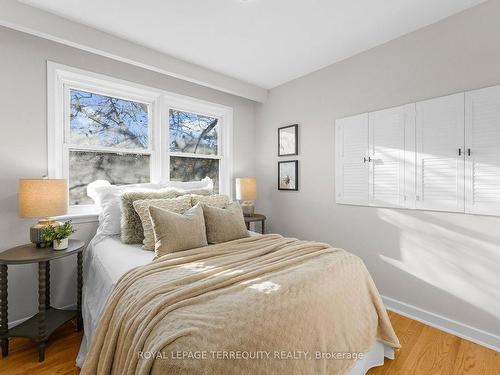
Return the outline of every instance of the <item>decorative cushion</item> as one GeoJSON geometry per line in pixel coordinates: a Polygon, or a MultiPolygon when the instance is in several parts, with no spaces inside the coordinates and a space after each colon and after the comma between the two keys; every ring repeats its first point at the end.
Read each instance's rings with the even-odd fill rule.
{"type": "Polygon", "coordinates": [[[213,188],[205,188],[185,190],[176,188],[165,188],[153,191],[131,192],[126,192],[121,195],[121,241],[127,244],[138,244],[143,243],[144,235],[141,221],[139,216],[132,205],[135,200],[154,199],[169,199],[188,194],[207,195],[213,194],[213,188]]]}
{"type": "Polygon", "coordinates": [[[130,244],[138,244],[143,243],[144,235],[141,219],[138,214],[134,209],[133,202],[138,200],[153,199],[171,199],[183,195],[182,191],[175,189],[167,188],[154,191],[136,191],[124,192],[121,196],[121,208],[122,212],[121,219],[121,239],[123,243],[130,244]]]}
{"type": "Polygon", "coordinates": [[[206,205],[203,205],[203,211],[205,222],[208,243],[213,244],[225,242],[249,236],[245,223],[241,207],[238,203],[234,202],[225,209],[223,209],[206,205]]]}
{"type": "Polygon", "coordinates": [[[142,225],[144,235],[143,246],[144,250],[154,250],[155,248],[154,230],[149,211],[149,207],[152,206],[173,212],[182,214],[191,208],[191,198],[188,194],[177,198],[169,199],[153,199],[137,200],[133,202],[133,206],[140,218],[142,225]]]}
{"type": "Polygon", "coordinates": [[[230,200],[228,196],[227,195],[217,194],[205,196],[192,194],[194,195],[191,195],[191,202],[192,206],[194,206],[198,203],[202,203],[202,204],[216,207],[221,208],[227,208],[230,202],[230,200]]]}
{"type": "Polygon", "coordinates": [[[200,204],[195,205],[183,214],[174,213],[154,206],[149,206],[149,210],[154,230],[155,244],[155,252],[157,257],[173,252],[207,246],[207,240],[204,221],[203,210],[200,204]]]}
{"type": "Polygon", "coordinates": [[[154,184],[139,184],[119,186],[109,184],[102,181],[97,181],[94,183],[89,184],[87,188],[88,194],[100,208],[99,223],[99,233],[106,235],[116,235],[120,233],[120,224],[121,214],[120,195],[127,191],[147,191],[151,192],[160,189],[160,185],[154,184]]]}

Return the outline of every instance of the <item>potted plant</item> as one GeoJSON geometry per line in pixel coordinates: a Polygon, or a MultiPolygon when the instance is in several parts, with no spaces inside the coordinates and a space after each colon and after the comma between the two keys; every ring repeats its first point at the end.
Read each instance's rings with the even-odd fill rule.
{"type": "Polygon", "coordinates": [[[45,241],[49,242],[53,242],[53,250],[63,250],[68,248],[68,239],[76,230],[72,227],[71,221],[67,221],[62,225],[57,226],[49,225],[43,229],[43,237],[45,241]]]}

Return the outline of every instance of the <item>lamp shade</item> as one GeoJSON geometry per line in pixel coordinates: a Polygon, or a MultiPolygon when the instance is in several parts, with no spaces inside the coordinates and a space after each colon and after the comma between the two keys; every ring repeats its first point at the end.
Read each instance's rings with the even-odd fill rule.
{"type": "Polygon", "coordinates": [[[236,178],[236,199],[244,201],[253,200],[256,198],[256,178],[246,177],[244,178],[236,178]]]}
{"type": "Polygon", "coordinates": [[[31,218],[48,217],[62,215],[67,213],[68,198],[67,183],[66,179],[19,179],[18,205],[20,217],[31,218]]]}

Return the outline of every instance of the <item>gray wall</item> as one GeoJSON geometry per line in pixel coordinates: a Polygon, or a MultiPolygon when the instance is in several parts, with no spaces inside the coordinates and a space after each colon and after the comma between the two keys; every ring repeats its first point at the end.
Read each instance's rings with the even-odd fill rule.
{"type": "Polygon", "coordinates": [[[258,194],[257,209],[268,216],[270,231],[301,238],[319,240],[344,248],[362,257],[375,280],[381,294],[500,336],[500,218],[459,214],[336,205],[334,198],[334,120],[345,116],[390,107],[446,94],[500,84],[499,1],[491,1],[435,24],[271,90],[267,102],[256,109],[256,131],[258,194]],[[278,192],[277,187],[277,161],[286,159],[277,157],[277,127],[299,122],[299,146],[300,192],[278,192]]]}
{"type": "MultiPolygon", "coordinates": [[[[234,176],[254,175],[254,102],[119,62],[16,31],[0,27],[0,112],[1,116],[0,169],[0,251],[13,246],[29,242],[28,231],[34,220],[20,219],[17,215],[17,191],[19,178],[40,177],[47,174],[46,73],[46,61],[48,60],[107,75],[230,106],[234,108],[234,176]]],[[[10,266],[9,271],[9,321],[18,320],[36,312],[37,306],[37,266],[10,266]]],[[[52,269],[53,303],[57,308],[75,303],[75,272],[76,258],[54,262],[52,269]]],[[[78,224],[76,237],[89,240],[95,230],[95,223],[78,224]]]]}

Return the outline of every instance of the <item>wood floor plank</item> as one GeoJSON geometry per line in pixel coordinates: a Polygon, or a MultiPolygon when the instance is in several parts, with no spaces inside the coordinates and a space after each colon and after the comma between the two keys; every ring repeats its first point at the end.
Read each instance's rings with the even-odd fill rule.
{"type": "MultiPolygon", "coordinates": [[[[400,315],[390,312],[389,314],[395,330],[402,344],[402,348],[396,355],[396,360],[386,360],[385,365],[368,371],[368,375],[500,375],[500,354],[494,351],[438,330],[400,315]]],[[[36,345],[29,340],[20,338],[12,339],[10,343],[10,353],[8,357],[0,359],[0,374],[11,375],[35,374],[40,375],[74,375],[79,374],[79,369],[74,365],[82,337],[82,332],[75,332],[75,322],[69,322],[56,331],[48,343],[45,362],[39,364],[36,345]]]]}
{"type": "Polygon", "coordinates": [[[464,340],[461,342],[460,349],[455,362],[454,373],[466,375],[471,374],[479,374],[483,375],[492,374],[498,374],[498,368],[495,369],[495,366],[488,366],[495,363],[495,356],[498,361],[498,358],[494,354],[484,351],[482,347],[476,344],[464,340]]]}
{"type": "Polygon", "coordinates": [[[378,375],[383,375],[400,374],[405,367],[407,361],[412,358],[410,356],[413,347],[416,343],[416,339],[421,333],[424,328],[424,325],[418,322],[402,317],[401,323],[397,325],[393,323],[394,326],[402,347],[402,349],[396,352],[395,360],[386,360],[385,366],[380,367],[378,375]]]}
{"type": "Polygon", "coordinates": [[[458,351],[459,339],[453,336],[437,330],[431,327],[425,326],[413,347],[410,358],[405,365],[406,370],[408,374],[433,374],[438,375],[443,374],[450,375],[450,368],[452,363],[452,359],[458,351]]]}

